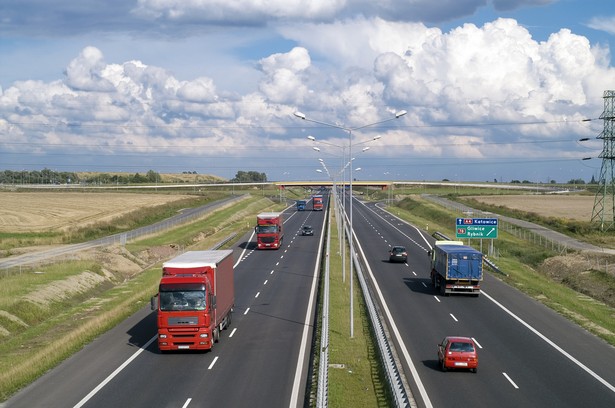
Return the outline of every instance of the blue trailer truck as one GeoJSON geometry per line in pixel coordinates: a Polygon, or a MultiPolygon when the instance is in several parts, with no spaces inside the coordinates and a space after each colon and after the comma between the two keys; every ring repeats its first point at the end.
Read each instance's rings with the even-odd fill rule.
{"type": "Polygon", "coordinates": [[[433,250],[430,251],[431,259],[431,280],[435,288],[439,289],[440,293],[444,296],[451,294],[466,294],[477,296],[480,294],[480,284],[483,278],[483,254],[472,247],[466,246],[460,241],[436,241],[433,250]]]}
{"type": "Polygon", "coordinates": [[[296,207],[297,211],[305,211],[307,203],[306,200],[297,200],[296,203],[296,207]]]}

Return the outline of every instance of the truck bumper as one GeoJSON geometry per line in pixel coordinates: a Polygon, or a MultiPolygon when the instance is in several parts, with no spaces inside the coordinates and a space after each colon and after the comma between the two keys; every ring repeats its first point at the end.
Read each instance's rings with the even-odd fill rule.
{"type": "Polygon", "coordinates": [[[277,242],[273,242],[275,243],[257,243],[258,249],[278,249],[279,247],[279,243],[277,242]]]}
{"type": "Polygon", "coordinates": [[[465,294],[476,295],[480,294],[480,285],[464,285],[446,284],[445,287],[445,294],[465,294]]]}
{"type": "Polygon", "coordinates": [[[202,330],[175,330],[171,331],[167,330],[159,330],[158,337],[158,346],[161,351],[182,350],[208,350],[212,348],[213,337],[209,331],[201,329],[202,330]]]}

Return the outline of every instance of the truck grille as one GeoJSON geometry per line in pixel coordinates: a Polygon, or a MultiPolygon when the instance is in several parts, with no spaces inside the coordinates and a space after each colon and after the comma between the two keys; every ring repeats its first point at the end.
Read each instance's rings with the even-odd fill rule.
{"type": "Polygon", "coordinates": [[[169,326],[176,326],[193,325],[197,325],[198,323],[198,317],[194,316],[190,316],[186,317],[169,317],[167,321],[169,326]]]}

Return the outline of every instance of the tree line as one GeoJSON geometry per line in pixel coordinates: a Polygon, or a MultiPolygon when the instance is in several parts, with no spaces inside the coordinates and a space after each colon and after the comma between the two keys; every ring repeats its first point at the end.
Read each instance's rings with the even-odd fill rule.
{"type": "MultiPolygon", "coordinates": [[[[75,172],[60,172],[45,168],[44,170],[19,171],[5,170],[0,173],[0,184],[18,184],[22,185],[33,184],[130,184],[161,183],[162,179],[158,172],[151,170],[144,174],[137,173],[129,174],[92,173],[85,176],[75,172]]],[[[267,178],[266,174],[253,171],[238,171],[231,182],[266,182],[267,178]]],[[[186,171],[182,174],[197,174],[196,171],[186,171]]]]}
{"type": "Polygon", "coordinates": [[[160,174],[152,170],[143,175],[139,173],[131,174],[123,174],[93,173],[86,176],[81,176],[75,172],[60,172],[49,169],[27,171],[26,170],[18,171],[5,170],[0,173],[0,184],[104,184],[131,184],[150,183],[161,182],[160,174]]]}

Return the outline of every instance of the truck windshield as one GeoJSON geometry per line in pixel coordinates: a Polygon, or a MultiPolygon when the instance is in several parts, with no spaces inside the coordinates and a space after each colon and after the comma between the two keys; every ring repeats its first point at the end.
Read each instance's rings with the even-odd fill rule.
{"type": "Polygon", "coordinates": [[[206,306],[205,293],[203,290],[193,291],[184,291],[179,290],[175,291],[160,291],[160,309],[164,311],[171,311],[180,310],[184,311],[205,310],[206,306]]]}
{"type": "Polygon", "coordinates": [[[277,231],[277,226],[275,225],[259,225],[257,229],[257,233],[276,233],[277,231]]]}

